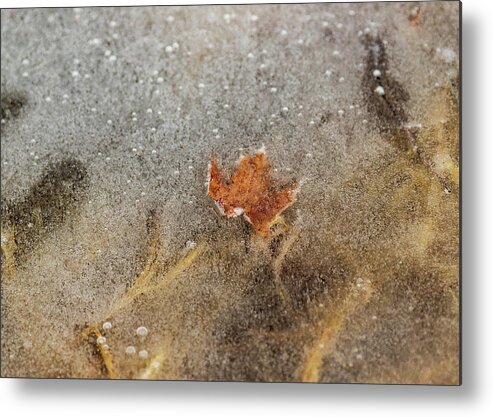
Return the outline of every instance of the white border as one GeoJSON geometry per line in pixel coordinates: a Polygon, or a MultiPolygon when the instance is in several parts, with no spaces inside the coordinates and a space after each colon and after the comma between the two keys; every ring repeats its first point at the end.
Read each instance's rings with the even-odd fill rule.
{"type": "MultiPolygon", "coordinates": [[[[361,416],[412,416],[443,415],[448,417],[479,416],[493,415],[492,385],[493,303],[492,243],[493,229],[493,179],[491,170],[493,154],[493,136],[491,132],[491,108],[492,86],[493,2],[481,0],[463,0],[464,39],[463,72],[463,224],[463,387],[409,387],[403,386],[329,385],[209,383],[183,383],[149,382],[0,380],[0,407],[3,415],[52,416],[149,416],[155,414],[174,416],[218,417],[223,416],[361,416]]],[[[55,1],[2,0],[2,7],[48,6],[71,7],[90,5],[144,5],[164,3],[150,0],[88,1],[55,1]]],[[[174,0],[173,4],[207,3],[191,0],[185,2],[174,0]]],[[[230,3],[218,0],[214,3],[230,3]]]]}

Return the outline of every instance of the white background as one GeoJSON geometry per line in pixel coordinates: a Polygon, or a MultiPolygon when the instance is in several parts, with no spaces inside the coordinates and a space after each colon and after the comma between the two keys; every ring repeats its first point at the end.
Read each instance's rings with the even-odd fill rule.
{"type": "MultiPolygon", "coordinates": [[[[345,416],[426,416],[430,415],[465,416],[493,415],[493,370],[492,366],[493,348],[493,298],[492,249],[488,244],[493,233],[492,179],[493,153],[493,137],[489,128],[493,121],[492,100],[493,54],[493,2],[484,0],[463,0],[463,144],[462,165],[463,209],[462,213],[463,305],[463,385],[459,387],[425,387],[350,385],[255,384],[249,383],[178,383],[174,382],[114,381],[0,380],[0,408],[4,415],[57,416],[147,416],[158,413],[173,416],[281,416],[285,417],[310,415],[345,416]]],[[[166,1],[138,0],[101,1],[96,0],[2,0],[1,7],[41,6],[132,5],[166,4],[166,1]]],[[[176,0],[167,4],[205,3],[208,1],[176,0]]],[[[215,4],[232,2],[215,0],[215,4]]]]}

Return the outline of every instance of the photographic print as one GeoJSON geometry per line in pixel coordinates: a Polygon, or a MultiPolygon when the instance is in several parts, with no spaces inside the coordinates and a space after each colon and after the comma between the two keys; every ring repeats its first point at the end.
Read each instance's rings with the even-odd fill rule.
{"type": "Polygon", "coordinates": [[[1,377],[216,381],[459,385],[460,375],[460,3],[453,1],[393,2],[1,9],[1,377]]]}

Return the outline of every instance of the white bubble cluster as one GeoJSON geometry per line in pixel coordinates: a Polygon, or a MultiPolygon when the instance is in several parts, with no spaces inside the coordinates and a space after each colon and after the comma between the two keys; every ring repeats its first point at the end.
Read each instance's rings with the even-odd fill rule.
{"type": "Polygon", "coordinates": [[[128,346],[127,348],[126,346],[125,353],[128,355],[134,355],[136,352],[136,348],[133,346],[128,346]]]}
{"type": "Polygon", "coordinates": [[[101,345],[105,344],[107,340],[106,337],[102,336],[99,336],[96,341],[97,344],[101,345]]]}
{"type": "Polygon", "coordinates": [[[112,328],[112,323],[107,321],[108,322],[104,322],[102,326],[103,330],[111,330],[112,328]]]}
{"type": "Polygon", "coordinates": [[[383,96],[385,93],[385,91],[383,87],[379,85],[375,89],[375,93],[380,96],[383,96]]]}
{"type": "Polygon", "coordinates": [[[136,329],[136,334],[139,336],[143,337],[147,336],[148,332],[148,329],[146,327],[142,326],[141,326],[136,329]]]}

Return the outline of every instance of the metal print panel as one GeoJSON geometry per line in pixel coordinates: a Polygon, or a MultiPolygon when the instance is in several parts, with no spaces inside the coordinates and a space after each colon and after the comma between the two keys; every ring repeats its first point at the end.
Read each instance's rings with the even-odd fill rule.
{"type": "Polygon", "coordinates": [[[460,138],[460,2],[392,3],[358,3],[1,10],[1,192],[2,320],[1,375],[7,377],[407,384],[460,384],[460,287],[459,264],[460,138]]]}

